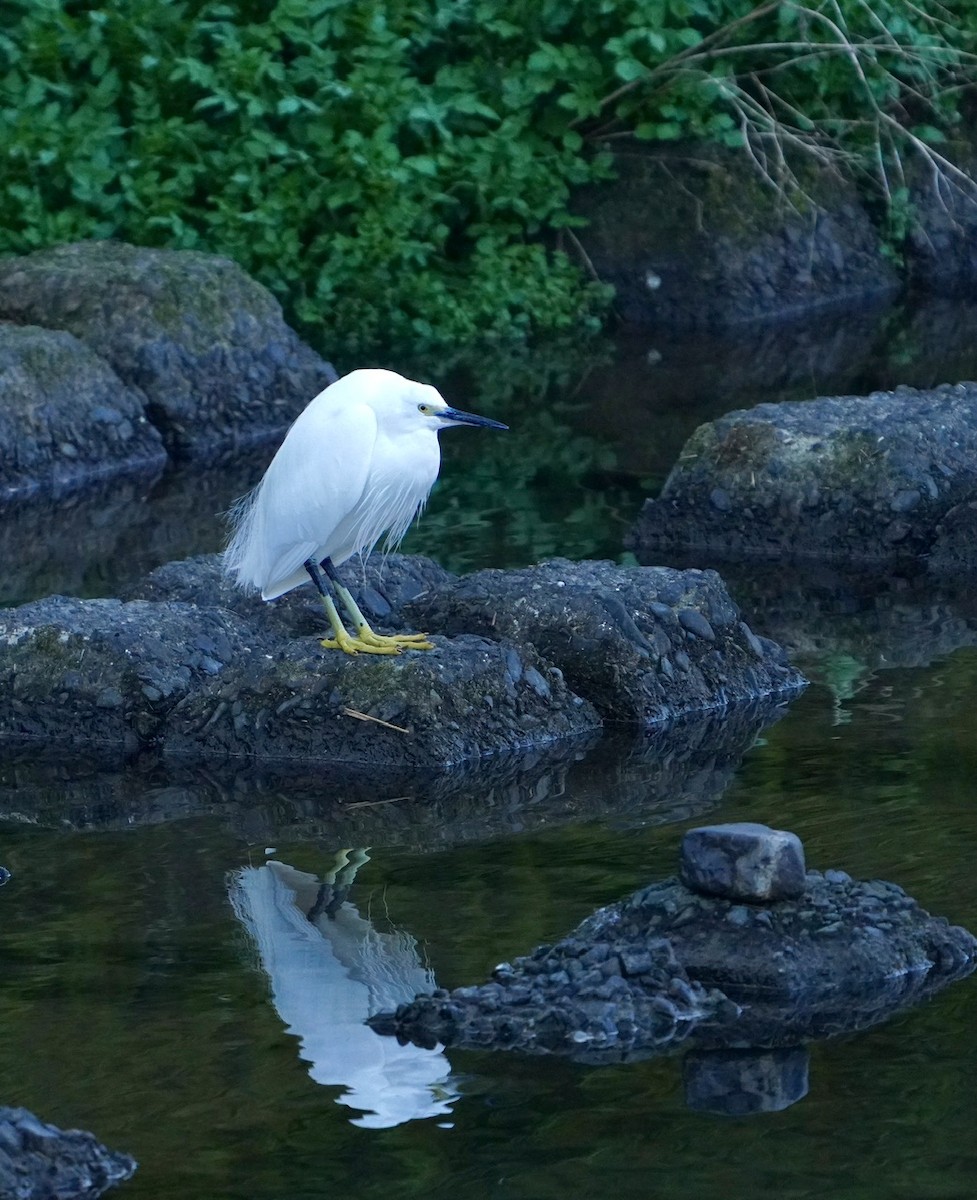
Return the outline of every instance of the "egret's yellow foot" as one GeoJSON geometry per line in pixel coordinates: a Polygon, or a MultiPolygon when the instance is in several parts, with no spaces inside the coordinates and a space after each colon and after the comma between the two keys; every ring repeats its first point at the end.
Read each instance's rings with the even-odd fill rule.
{"type": "Polygon", "coordinates": [[[375,633],[370,627],[366,626],[358,631],[359,638],[370,645],[380,647],[394,645],[399,649],[410,650],[408,649],[424,650],[435,649],[434,644],[428,640],[427,633],[392,635],[383,635],[375,633]]]}
{"type": "Polygon", "coordinates": [[[394,645],[375,645],[344,631],[333,638],[322,639],[319,644],[326,649],[337,649],[351,655],[362,653],[394,655],[401,653],[401,647],[394,645]]]}
{"type": "Polygon", "coordinates": [[[322,640],[321,645],[328,649],[339,649],[349,654],[366,653],[394,655],[410,649],[417,650],[435,649],[434,644],[429,641],[426,634],[384,635],[375,633],[347,589],[342,585],[334,581],[334,587],[356,630],[355,636],[348,633],[331,598],[326,594],[320,596],[335,637],[322,640]]]}

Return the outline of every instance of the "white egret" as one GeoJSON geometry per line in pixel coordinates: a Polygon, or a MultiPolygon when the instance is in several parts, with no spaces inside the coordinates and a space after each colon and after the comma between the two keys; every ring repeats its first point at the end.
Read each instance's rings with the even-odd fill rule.
{"type": "Polygon", "coordinates": [[[259,484],[232,511],[233,532],[224,556],[225,567],[242,587],[260,591],[263,600],[273,600],[310,579],[319,593],[334,636],[321,642],[324,647],[355,653],[397,654],[404,649],[433,649],[425,634],[386,636],[374,632],[338,574],[337,567],[354,555],[369,553],[384,534],[387,548],[397,545],[426,501],[440,469],[439,429],[460,424],[506,429],[502,423],[451,408],[436,389],[382,369],[359,369],[345,376],[317,395],[296,419],[259,484]],[[346,630],[328,588],[327,578],[354,626],[353,636],[346,630]]]}

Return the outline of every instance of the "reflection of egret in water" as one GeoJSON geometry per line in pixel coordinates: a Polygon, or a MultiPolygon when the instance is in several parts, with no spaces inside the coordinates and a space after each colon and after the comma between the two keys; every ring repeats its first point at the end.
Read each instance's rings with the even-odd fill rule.
{"type": "Polygon", "coordinates": [[[338,1101],[366,1113],[352,1122],[363,1127],[388,1128],[412,1119],[446,1115],[455,1097],[448,1081],[450,1067],[442,1051],[427,1051],[377,1035],[363,1023],[370,1014],[390,1009],[436,987],[432,972],[420,964],[415,940],[404,931],[378,932],[346,898],[357,868],[368,859],[364,851],[342,851],[324,882],[279,862],[241,869],[231,878],[230,895],[235,913],[255,940],[262,966],[271,980],[274,1005],[290,1033],[301,1039],[301,1057],[312,1064],[309,1073],[316,1083],[346,1087],[338,1101]]]}

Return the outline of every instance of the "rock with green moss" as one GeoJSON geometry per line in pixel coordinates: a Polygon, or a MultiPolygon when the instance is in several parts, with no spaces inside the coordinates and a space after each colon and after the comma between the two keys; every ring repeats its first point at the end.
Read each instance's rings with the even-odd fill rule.
{"type": "Polygon", "coordinates": [[[797,315],[827,304],[858,300],[899,290],[898,276],[884,254],[882,242],[852,184],[827,169],[798,164],[798,189],[787,195],[775,194],[742,153],[704,146],[656,147],[638,143],[615,155],[616,180],[580,190],[573,209],[590,222],[578,236],[598,277],[616,287],[614,309],[628,324],[682,329],[728,327],[751,321],[797,315]]]}
{"type": "Polygon", "coordinates": [[[264,438],[285,429],[311,398],[336,378],[334,369],[300,341],[284,321],[276,299],[229,260],[208,254],[137,247],[113,241],[94,241],[54,247],[23,257],[0,260],[0,319],[69,332],[109,366],[128,389],[139,389],[146,414],[159,430],[172,453],[207,453],[264,438]]]}
{"type": "Polygon", "coordinates": [[[141,393],[125,385],[107,363],[66,332],[0,323],[0,498],[7,500],[42,492],[60,494],[96,479],[124,472],[157,475],[167,459],[160,435],[145,417],[141,393]]]}
{"type": "Polygon", "coordinates": [[[763,405],[731,413],[698,429],[687,443],[658,500],[647,500],[629,542],[644,561],[660,560],[662,555],[705,551],[715,559],[745,557],[780,559],[796,557],[869,565],[904,560],[925,561],[950,513],[977,496],[977,384],[963,383],[924,391],[902,388],[889,392],[763,405]]]}
{"type": "Polygon", "coordinates": [[[346,579],[381,633],[428,628],[435,648],[393,656],[349,655],[321,648],[325,619],[310,586],[269,604],[230,588],[213,555],[159,569],[124,601],[52,597],[0,612],[0,737],[11,749],[28,742],[64,747],[93,746],[124,754],[147,748],[181,756],[435,772],[504,752],[528,750],[598,731],[604,719],[640,726],[775,694],[788,697],[804,683],[778,648],[745,627],[716,573],[614,568],[613,564],[558,562],[511,572],[483,572],[458,581],[429,560],[395,556],[346,567],[346,579]]]}
{"type": "MultiPolygon", "coordinates": [[[[475,637],[435,638],[435,650],[394,657],[350,656],[320,647],[323,623],[309,635],[289,636],[282,624],[255,612],[250,620],[222,607],[179,600],[88,600],[54,596],[0,613],[0,739],[12,746],[29,742],[66,747],[96,747],[128,755],[149,747],[186,756],[441,770],[490,754],[531,748],[600,728],[599,716],[531,646],[517,647],[475,637]]],[[[300,609],[294,615],[304,624],[308,616],[300,609]]]]}

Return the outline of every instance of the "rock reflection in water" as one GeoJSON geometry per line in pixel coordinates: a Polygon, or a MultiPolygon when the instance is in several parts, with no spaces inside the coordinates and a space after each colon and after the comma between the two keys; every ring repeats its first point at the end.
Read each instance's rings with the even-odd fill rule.
{"type": "Polygon", "coordinates": [[[230,898],[235,913],[252,938],[271,985],[273,1002],[289,1033],[300,1038],[302,1059],[310,1063],[309,1074],[316,1083],[344,1087],[337,1101],[363,1113],[351,1122],[367,1128],[388,1128],[415,1119],[449,1115],[455,1096],[449,1081],[450,1066],[440,1049],[428,1050],[377,1037],[363,1022],[372,1014],[436,986],[431,970],[421,964],[414,938],[404,931],[381,932],[346,897],[357,866],[367,859],[364,851],[344,852],[324,881],[275,861],[235,872],[230,883],[230,898]]]}
{"type": "Polygon", "coordinates": [[[63,497],[39,496],[0,507],[0,554],[6,567],[0,585],[0,608],[20,604],[44,595],[115,596],[162,562],[219,549],[225,533],[224,512],[259,479],[271,452],[267,446],[240,451],[235,459],[122,478],[75,491],[63,497]]]}
{"type": "Polygon", "coordinates": [[[892,669],[928,667],[962,648],[977,646],[977,600],[968,580],[936,582],[924,575],[874,574],[823,564],[794,564],[788,569],[776,565],[724,563],[717,567],[754,630],[778,641],[813,681],[829,687],[835,698],[837,723],[847,722],[846,702],[865,687],[878,672],[892,669]]]}
{"type": "Polygon", "coordinates": [[[169,758],[142,760],[139,765],[96,757],[8,747],[0,760],[0,815],[12,820],[84,830],[126,828],[209,814],[251,845],[314,840],[323,844],[399,847],[427,854],[450,846],[590,820],[604,820],[623,827],[666,824],[705,814],[719,804],[759,733],[786,713],[786,704],[768,701],[695,716],[636,735],[632,732],[570,740],[526,754],[499,755],[444,774],[263,765],[240,760],[202,764],[169,758]]]}

